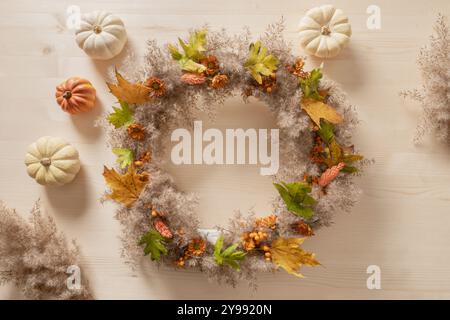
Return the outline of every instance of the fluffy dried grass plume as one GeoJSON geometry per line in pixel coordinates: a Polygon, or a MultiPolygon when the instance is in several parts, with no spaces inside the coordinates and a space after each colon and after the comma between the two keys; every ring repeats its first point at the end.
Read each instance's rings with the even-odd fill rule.
{"type": "Polygon", "coordinates": [[[28,221],[22,217],[13,209],[8,208],[4,203],[0,201],[0,285],[11,281],[21,290],[25,297],[32,299],[92,299],[93,297],[86,281],[81,276],[81,289],[69,289],[66,283],[69,276],[66,272],[68,267],[72,265],[80,266],[79,251],[75,243],[68,243],[62,233],[58,231],[53,219],[41,213],[40,203],[38,200],[32,210],[28,221]]]}
{"type": "Polygon", "coordinates": [[[438,139],[446,143],[450,144],[450,48],[450,32],[447,18],[440,14],[434,27],[435,34],[431,36],[429,45],[422,48],[418,58],[418,63],[422,78],[422,87],[414,90],[401,91],[401,95],[420,102],[423,109],[423,114],[416,133],[415,142],[419,142],[425,133],[434,130],[438,139]]]}

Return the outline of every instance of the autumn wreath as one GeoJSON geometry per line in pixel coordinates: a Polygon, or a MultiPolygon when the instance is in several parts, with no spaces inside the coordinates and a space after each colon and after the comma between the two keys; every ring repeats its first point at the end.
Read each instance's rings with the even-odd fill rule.
{"type": "Polygon", "coordinates": [[[116,215],[123,228],[123,254],[127,260],[136,264],[143,255],[149,255],[153,261],[180,268],[193,268],[206,273],[211,277],[234,285],[242,278],[254,283],[257,272],[272,270],[280,267],[297,276],[302,276],[298,271],[301,266],[319,266],[314,254],[304,250],[301,246],[306,237],[314,235],[314,230],[331,222],[333,214],[339,210],[349,210],[355,202],[359,191],[352,178],[366,162],[355,152],[351,142],[352,131],[358,122],[355,112],[336,83],[323,77],[321,67],[306,72],[303,60],[292,55],[290,46],[282,36],[284,26],[282,22],[269,26],[264,35],[252,44],[249,30],[232,37],[223,30],[215,32],[204,29],[192,31],[186,41],[179,38],[179,44],[161,48],[153,41],[148,42],[148,51],[143,63],[132,57],[111,75],[118,81],[107,85],[120,104],[101,122],[108,132],[108,142],[117,157],[117,168],[104,168],[104,176],[109,189],[105,196],[121,204],[116,215]],[[216,227],[219,233],[212,237],[199,230],[200,226],[196,213],[197,197],[179,191],[170,175],[163,170],[164,139],[175,128],[192,126],[195,110],[214,114],[214,108],[228,98],[239,93],[246,102],[253,97],[265,102],[276,117],[280,132],[280,170],[272,178],[279,195],[273,202],[273,212],[267,217],[257,217],[238,213],[233,217],[229,228],[216,227]]]}

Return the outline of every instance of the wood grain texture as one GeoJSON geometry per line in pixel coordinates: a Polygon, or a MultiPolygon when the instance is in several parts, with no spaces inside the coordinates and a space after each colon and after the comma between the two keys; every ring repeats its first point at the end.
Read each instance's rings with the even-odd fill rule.
{"type": "MultiPolygon", "coordinates": [[[[210,283],[200,273],[156,268],[144,261],[141,269],[134,272],[120,258],[119,226],[114,217],[114,204],[98,202],[104,188],[102,165],[114,162],[112,153],[105,147],[103,130],[93,127],[95,120],[104,112],[110,109],[114,99],[109,93],[104,82],[109,67],[120,62],[122,57],[106,62],[93,62],[77,47],[72,32],[65,27],[65,12],[68,5],[79,5],[84,12],[99,9],[118,13],[125,22],[129,37],[128,48],[143,56],[147,39],[154,38],[163,43],[173,41],[189,29],[208,23],[213,28],[225,27],[231,32],[238,32],[247,24],[255,35],[264,31],[265,26],[283,16],[287,26],[286,37],[296,43],[296,26],[305,11],[319,2],[312,1],[278,0],[217,1],[205,0],[177,1],[131,0],[82,1],[32,0],[1,0],[0,5],[0,90],[2,98],[0,124],[0,198],[26,214],[38,197],[42,199],[48,212],[69,237],[77,239],[82,248],[84,264],[97,297],[101,299],[132,298],[142,299],[217,298],[226,299],[261,298],[272,299],[450,298],[450,155],[450,150],[427,137],[421,146],[415,146],[411,143],[420,111],[419,106],[398,96],[399,90],[416,87],[420,79],[415,62],[419,47],[427,43],[437,12],[450,14],[450,2],[446,0],[377,0],[382,12],[382,30],[368,30],[366,9],[373,1],[329,1],[348,13],[353,29],[351,44],[336,58],[325,62],[325,72],[341,84],[358,110],[362,122],[354,142],[367,157],[376,159],[376,163],[358,181],[364,191],[359,203],[350,214],[337,214],[334,226],[320,231],[305,245],[316,253],[325,268],[305,269],[306,279],[300,280],[282,273],[259,275],[259,291],[253,292],[243,284],[234,289],[210,283]],[[60,189],[42,188],[27,176],[23,160],[27,145],[44,135],[62,136],[79,149],[83,166],[79,175],[73,183],[60,189]],[[95,110],[87,114],[71,117],[60,111],[53,98],[55,86],[69,76],[84,76],[97,87],[99,101],[95,110]],[[366,267],[371,264],[380,265],[382,273],[382,290],[366,289],[366,267]]],[[[184,190],[198,192],[203,199],[199,214],[207,226],[226,222],[234,208],[246,210],[253,206],[261,214],[270,209],[267,200],[275,193],[255,167],[170,168],[184,190]]],[[[254,126],[269,127],[274,121],[261,105],[241,106],[239,101],[230,101],[223,109],[219,123],[207,124],[216,127],[254,126]],[[256,109],[262,112],[256,118],[251,115],[256,109]]],[[[0,299],[22,298],[13,286],[0,287],[0,299]]],[[[319,65],[319,59],[308,59],[308,65],[319,65]]]]}

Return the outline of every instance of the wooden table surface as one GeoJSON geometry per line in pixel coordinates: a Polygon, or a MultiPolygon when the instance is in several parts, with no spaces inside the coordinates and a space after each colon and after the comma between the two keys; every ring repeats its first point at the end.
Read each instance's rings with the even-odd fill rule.
{"type": "MultiPolygon", "coordinates": [[[[203,275],[195,272],[157,269],[147,262],[134,272],[120,258],[119,224],[113,217],[115,206],[111,203],[102,204],[98,201],[105,187],[101,173],[103,164],[112,164],[115,158],[106,147],[104,133],[93,125],[96,119],[109,110],[114,100],[104,84],[109,67],[120,64],[120,58],[105,62],[93,62],[77,47],[72,31],[66,27],[66,9],[71,5],[78,5],[82,11],[105,10],[118,14],[125,22],[129,38],[128,48],[141,56],[145,53],[145,40],[154,38],[163,44],[185,35],[189,28],[201,26],[206,22],[213,28],[225,27],[233,34],[248,25],[256,37],[267,25],[283,16],[286,22],[286,37],[297,45],[296,25],[306,10],[321,3],[316,1],[268,0],[227,1],[81,0],[1,0],[0,5],[0,97],[0,198],[26,215],[37,198],[41,198],[47,211],[70,238],[76,238],[82,248],[84,265],[97,299],[171,299],[194,298],[248,299],[259,298],[271,299],[424,298],[450,298],[450,149],[433,141],[428,135],[421,145],[416,146],[411,142],[421,110],[416,103],[405,101],[397,95],[401,89],[417,87],[420,79],[415,61],[420,46],[426,44],[438,12],[450,14],[450,2],[446,0],[428,0],[330,1],[349,15],[353,30],[351,44],[336,58],[325,62],[325,73],[340,83],[358,109],[362,122],[355,137],[355,143],[366,156],[377,161],[358,181],[364,192],[351,214],[337,213],[334,226],[322,230],[307,243],[307,248],[316,252],[324,267],[305,269],[306,279],[297,279],[282,272],[259,275],[259,288],[255,293],[243,283],[234,289],[208,282],[203,275]],[[74,183],[58,189],[41,187],[28,177],[23,162],[26,146],[43,135],[62,136],[80,150],[82,169],[74,183]],[[70,75],[89,78],[97,88],[99,101],[95,110],[87,114],[71,117],[61,111],[54,100],[54,87],[70,75]],[[366,267],[377,264],[381,269],[381,290],[367,290],[366,267]],[[366,8],[372,4],[381,6],[381,30],[368,30],[366,8]]],[[[268,201],[274,192],[267,180],[259,175],[256,167],[228,167],[172,168],[176,179],[184,190],[198,192],[201,197],[200,215],[206,226],[224,223],[235,209],[248,210],[251,206],[263,214],[270,209],[268,201]]],[[[216,127],[255,126],[267,127],[274,122],[261,104],[242,106],[240,101],[230,100],[220,114],[216,127]]],[[[0,288],[0,299],[21,298],[20,294],[12,285],[0,288]]],[[[310,66],[319,64],[321,60],[309,59],[310,66]]]]}

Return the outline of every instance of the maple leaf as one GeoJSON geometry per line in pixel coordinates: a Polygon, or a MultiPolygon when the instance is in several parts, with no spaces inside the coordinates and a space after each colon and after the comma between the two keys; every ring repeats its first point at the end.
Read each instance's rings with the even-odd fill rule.
{"type": "Polygon", "coordinates": [[[317,126],[321,127],[321,119],[324,119],[334,124],[338,124],[342,122],[343,118],[339,115],[335,109],[329,105],[324,103],[321,101],[317,101],[309,99],[302,99],[301,108],[308,114],[311,119],[317,126]]]}
{"type": "Polygon", "coordinates": [[[278,191],[281,197],[285,203],[288,210],[298,216],[308,219],[312,217],[314,213],[312,207],[316,202],[314,198],[308,194],[311,193],[312,189],[310,185],[306,183],[302,182],[289,183],[281,182],[281,184],[275,183],[274,185],[278,191]]]}
{"type": "Polygon", "coordinates": [[[204,57],[204,53],[206,50],[204,47],[206,43],[206,37],[207,29],[202,29],[204,30],[199,30],[192,33],[190,35],[188,43],[184,42],[181,38],[178,39],[179,43],[182,48],[184,53],[180,53],[177,47],[174,45],[169,44],[168,47],[169,51],[171,54],[172,58],[178,62],[182,70],[190,72],[198,73],[202,72],[206,70],[206,66],[198,62],[204,57]]]}
{"type": "Polygon", "coordinates": [[[105,165],[103,175],[108,186],[111,190],[107,197],[115,201],[123,204],[128,207],[129,207],[138,199],[141,192],[149,180],[149,175],[147,172],[139,173],[136,172],[134,166],[129,166],[128,170],[125,174],[121,174],[117,172],[113,169],[108,169],[105,165]]]}
{"type": "Polygon", "coordinates": [[[108,122],[112,124],[117,129],[125,125],[127,126],[134,122],[134,114],[133,110],[130,109],[128,103],[120,101],[120,108],[116,107],[113,106],[113,112],[109,114],[107,118],[108,122]]]}
{"type": "Polygon", "coordinates": [[[242,251],[236,251],[239,244],[237,243],[230,246],[222,252],[224,237],[222,234],[217,240],[215,244],[214,255],[215,262],[219,265],[227,264],[234,269],[238,271],[240,270],[240,266],[238,262],[244,259],[246,253],[242,251]]]}
{"type": "Polygon", "coordinates": [[[308,77],[304,78],[300,78],[300,86],[302,90],[304,99],[311,99],[315,100],[322,101],[324,97],[319,91],[319,86],[320,80],[322,77],[322,67],[314,69],[308,74],[308,77]]]}
{"type": "Polygon", "coordinates": [[[144,250],[144,254],[146,255],[150,254],[151,261],[152,260],[160,261],[161,255],[165,255],[169,252],[165,245],[165,238],[155,230],[151,230],[143,235],[139,242],[139,245],[145,245],[144,250]]]}
{"type": "Polygon", "coordinates": [[[134,160],[134,154],[132,150],[127,148],[113,148],[112,151],[117,157],[117,158],[116,162],[120,164],[121,168],[124,168],[132,164],[134,160]]]}
{"type": "Polygon", "coordinates": [[[342,162],[345,163],[345,167],[340,171],[346,173],[353,173],[358,171],[357,167],[352,166],[351,163],[362,160],[363,156],[356,154],[354,154],[354,150],[353,146],[348,147],[342,146],[337,142],[334,133],[334,125],[331,123],[321,118],[320,123],[321,125],[317,133],[322,140],[327,146],[323,155],[323,162],[330,168],[337,165],[342,162]]]}
{"type": "Polygon", "coordinates": [[[258,83],[258,84],[262,84],[262,76],[269,76],[273,75],[277,68],[279,61],[275,56],[267,54],[268,49],[264,47],[261,47],[261,41],[257,41],[251,44],[249,49],[250,53],[248,58],[244,64],[244,67],[250,72],[252,76],[258,83]]]}
{"type": "Polygon", "coordinates": [[[320,122],[319,131],[318,129],[317,133],[324,143],[328,144],[332,141],[331,140],[335,138],[334,131],[334,125],[330,122],[327,121],[323,119],[321,119],[320,122]]]}
{"type": "Polygon", "coordinates": [[[303,265],[308,266],[316,266],[321,264],[315,259],[315,254],[305,251],[299,246],[304,242],[305,238],[285,238],[281,237],[272,241],[271,246],[271,251],[272,262],[278,267],[282,267],[285,271],[298,277],[305,277],[300,273],[298,271],[303,265]]]}
{"type": "Polygon", "coordinates": [[[351,163],[362,160],[363,156],[356,154],[350,154],[346,153],[345,148],[339,145],[335,139],[332,139],[329,144],[324,155],[324,163],[330,168],[337,165],[342,162],[346,165],[341,171],[345,173],[353,173],[359,170],[355,167],[350,165],[351,163]]]}
{"type": "Polygon", "coordinates": [[[113,95],[120,101],[125,102],[131,104],[138,104],[147,102],[151,99],[150,95],[151,89],[142,83],[132,83],[126,80],[116,69],[115,74],[117,80],[117,84],[109,83],[107,81],[107,85],[113,95]]]}

